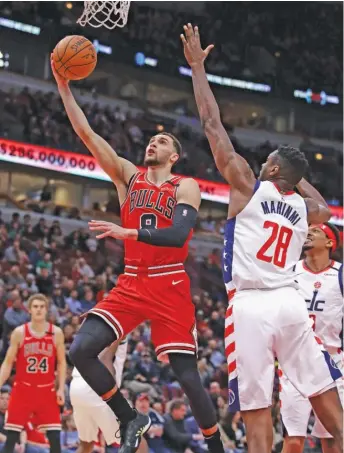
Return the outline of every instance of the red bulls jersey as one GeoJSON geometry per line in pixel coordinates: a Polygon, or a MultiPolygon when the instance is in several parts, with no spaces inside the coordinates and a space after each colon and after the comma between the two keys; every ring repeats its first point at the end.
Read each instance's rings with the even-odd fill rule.
{"type": "MultiPolygon", "coordinates": [[[[172,176],[171,179],[158,186],[155,185],[149,181],[146,174],[138,172],[133,177],[129,185],[127,197],[122,206],[121,211],[122,226],[130,229],[151,228],[166,228],[172,226],[174,211],[176,204],[176,195],[180,181],[184,178],[179,176],[172,176]]],[[[188,239],[182,248],[165,247],[155,246],[130,240],[125,241],[125,264],[134,266],[149,267],[180,263],[184,263],[188,254],[188,243],[192,235],[192,231],[188,239]]]]}
{"type": "Polygon", "coordinates": [[[24,334],[23,341],[18,352],[16,363],[16,382],[24,382],[36,386],[42,386],[53,383],[55,379],[56,355],[56,348],[54,339],[53,326],[51,323],[47,324],[47,330],[43,335],[39,336],[31,330],[29,322],[24,325],[24,334]]]}

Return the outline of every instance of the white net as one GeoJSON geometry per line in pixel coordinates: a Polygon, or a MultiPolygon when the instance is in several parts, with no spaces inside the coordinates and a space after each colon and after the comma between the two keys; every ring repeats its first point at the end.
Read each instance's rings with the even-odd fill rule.
{"type": "Polygon", "coordinates": [[[124,27],[127,22],[130,5],[130,1],[84,1],[84,11],[81,17],[76,21],[82,26],[89,25],[96,28],[103,26],[109,29],[113,29],[116,27],[124,27]]]}

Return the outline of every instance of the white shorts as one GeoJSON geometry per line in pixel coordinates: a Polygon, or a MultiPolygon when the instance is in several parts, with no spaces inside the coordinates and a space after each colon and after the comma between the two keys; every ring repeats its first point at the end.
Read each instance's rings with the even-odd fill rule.
{"type": "Polygon", "coordinates": [[[70,397],[73,408],[74,419],[80,440],[87,442],[97,442],[99,437],[99,430],[101,431],[105,439],[107,445],[111,445],[114,443],[120,443],[119,425],[116,416],[110,408],[88,385],[81,377],[73,377],[70,387],[70,397]]]}
{"type": "MultiPolygon", "coordinates": [[[[102,399],[83,379],[78,371],[74,367],[73,376],[70,387],[70,397],[73,409],[74,420],[81,440],[87,442],[94,442],[98,441],[99,430],[101,431],[105,439],[107,445],[111,445],[114,443],[120,444],[119,424],[115,415],[108,405],[102,399]]],[[[121,384],[124,365],[126,358],[128,343],[126,341],[119,344],[115,357],[114,365],[116,376],[116,383],[119,389],[121,384]]]]}
{"type": "Polygon", "coordinates": [[[276,356],[284,372],[300,393],[305,397],[313,395],[333,383],[331,375],[320,346],[315,339],[305,302],[294,287],[283,287],[278,289],[268,290],[248,290],[237,292],[231,301],[226,315],[225,334],[225,343],[229,377],[229,411],[262,409],[271,406],[275,368],[274,364],[276,356]]]}
{"type": "MultiPolygon", "coordinates": [[[[297,436],[302,437],[307,437],[307,428],[312,407],[308,399],[303,397],[296,389],[288,379],[284,373],[280,370],[280,389],[281,411],[282,420],[289,437],[297,436]]],[[[315,414],[315,422],[312,431],[312,435],[319,438],[330,438],[332,437],[323,426],[315,414]]],[[[332,359],[339,369],[344,373],[343,360],[343,353],[340,354],[332,355],[332,359]]],[[[336,382],[342,405],[344,404],[344,382],[343,378],[336,381],[336,382]]]]}

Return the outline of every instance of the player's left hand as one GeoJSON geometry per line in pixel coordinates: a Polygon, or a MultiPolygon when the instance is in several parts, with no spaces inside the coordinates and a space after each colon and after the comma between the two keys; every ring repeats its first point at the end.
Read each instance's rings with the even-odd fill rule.
{"type": "Polygon", "coordinates": [[[61,406],[63,406],[65,402],[65,395],[63,390],[58,389],[56,393],[57,397],[57,403],[61,406]]]}
{"type": "Polygon", "coordinates": [[[204,51],[201,46],[199,31],[197,26],[193,27],[189,22],[188,25],[184,25],[184,31],[185,35],[183,34],[180,35],[184,48],[184,54],[186,59],[188,63],[191,67],[199,64],[203,64],[204,61],[208,56],[210,52],[214,47],[214,45],[209,45],[204,51]]]}
{"type": "Polygon", "coordinates": [[[91,231],[103,231],[103,233],[96,236],[97,239],[102,239],[107,237],[111,237],[116,239],[120,239],[122,240],[131,238],[130,232],[135,230],[130,230],[122,227],[116,224],[110,222],[102,221],[91,220],[89,223],[89,227],[91,231]]]}

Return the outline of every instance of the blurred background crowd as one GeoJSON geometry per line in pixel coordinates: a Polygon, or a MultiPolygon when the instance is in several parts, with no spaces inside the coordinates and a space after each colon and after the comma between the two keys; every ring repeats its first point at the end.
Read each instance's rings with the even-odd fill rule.
{"type": "MultiPolygon", "coordinates": [[[[123,46],[140,49],[151,55],[166,59],[177,59],[178,63],[185,64],[178,39],[183,25],[191,20],[199,26],[205,43],[215,43],[215,49],[209,67],[211,71],[219,75],[230,73],[235,76],[250,76],[255,79],[278,85],[281,92],[285,87],[308,86],[320,90],[342,91],[342,42],[341,38],[342,16],[342,5],[335,2],[329,5],[324,2],[320,4],[296,4],[291,8],[288,3],[272,4],[267,8],[265,2],[237,2],[234,7],[228,2],[200,2],[195,6],[188,2],[182,6],[177,4],[172,10],[154,6],[148,2],[134,2],[131,7],[127,26],[111,34],[104,29],[99,30],[98,36],[107,36],[109,42],[116,42],[116,47],[123,46]],[[263,49],[257,55],[255,49],[263,49]]],[[[42,27],[49,25],[57,28],[63,25],[74,25],[74,17],[80,15],[82,8],[81,4],[70,2],[56,2],[52,5],[40,2],[25,3],[23,7],[15,2],[2,2],[0,12],[8,16],[11,14],[20,20],[32,22],[42,27]]]]}
{"type": "MultiPolygon", "coordinates": [[[[38,291],[51,298],[49,320],[63,329],[67,351],[80,325],[79,315],[90,309],[115,285],[123,267],[123,246],[116,240],[96,241],[87,228],[87,219],[100,218],[119,221],[120,207],[110,183],[21,165],[19,161],[6,160],[5,141],[9,140],[87,155],[87,150],[72,130],[51,78],[48,56],[58,40],[68,34],[83,34],[111,48],[112,54],[98,52],[98,66],[92,76],[73,85],[76,96],[94,130],[106,139],[119,154],[138,165],[142,164],[146,144],[151,135],[165,130],[176,135],[183,144],[183,154],[174,172],[222,183],[198,121],[190,83],[178,73],[179,65],[186,66],[179,40],[182,25],[191,20],[201,28],[203,44],[214,43],[216,47],[207,63],[208,73],[270,85],[271,92],[265,93],[213,85],[220,106],[224,124],[238,153],[245,157],[257,175],[269,153],[279,144],[289,143],[302,149],[310,162],[309,178],[331,205],[342,207],[342,137],[342,4],[334,2],[294,3],[235,2],[132,2],[128,25],[119,30],[80,28],[74,23],[81,12],[82,2],[33,2],[0,2],[0,228],[0,359],[5,356],[11,331],[29,319],[26,304],[29,296],[38,291]],[[338,96],[338,105],[295,98],[294,90],[308,90],[338,96]],[[138,51],[156,61],[156,67],[140,66],[135,60],[138,51]],[[22,25],[39,27],[39,33],[25,30],[22,25]]],[[[191,280],[199,340],[199,371],[216,409],[227,452],[244,452],[246,448],[245,427],[239,414],[228,414],[227,375],[223,337],[227,301],[221,274],[221,245],[227,206],[207,199],[202,201],[199,218],[186,267],[191,280]]],[[[151,453],[201,453],[207,450],[183,394],[169,366],[157,362],[150,339],[150,325],[146,322],[131,334],[123,378],[123,393],[141,412],[149,412],[154,421],[147,438],[151,453]]],[[[61,441],[66,453],[76,450],[78,443],[69,396],[72,369],[69,363],[61,441]]],[[[272,408],[274,427],[274,451],[281,451],[283,432],[279,411],[277,374],[272,408]]],[[[3,425],[12,379],[0,392],[0,445],[6,437],[3,425]]],[[[318,443],[309,436],[305,451],[318,452],[318,443]]],[[[335,224],[342,230],[343,219],[339,214],[335,224]]],[[[341,247],[334,258],[342,261],[341,247]]],[[[101,453],[105,450],[100,445],[95,448],[101,453]]],[[[114,445],[108,453],[117,451],[114,445]]]]}

